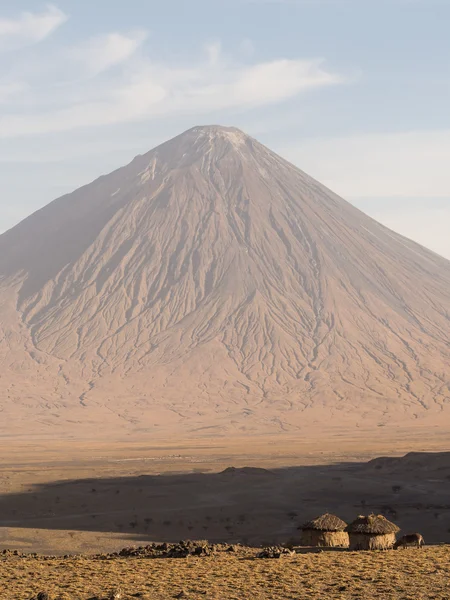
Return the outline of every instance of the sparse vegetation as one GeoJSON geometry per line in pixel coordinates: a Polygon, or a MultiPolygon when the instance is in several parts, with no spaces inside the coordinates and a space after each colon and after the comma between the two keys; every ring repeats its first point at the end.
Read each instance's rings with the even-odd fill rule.
{"type": "Polygon", "coordinates": [[[297,600],[316,599],[365,600],[411,600],[426,599],[443,600],[448,597],[448,582],[450,578],[450,546],[436,546],[418,550],[393,551],[369,553],[365,552],[325,552],[318,554],[297,554],[283,553],[280,559],[255,559],[260,550],[242,548],[214,556],[190,557],[186,559],[155,559],[151,561],[134,558],[118,558],[111,560],[92,559],[87,557],[45,560],[41,558],[10,556],[0,558],[0,582],[2,600],[23,600],[34,597],[41,591],[46,591],[52,600],[64,593],[64,598],[83,600],[94,597],[107,598],[110,591],[120,585],[123,592],[122,600],[137,598],[144,600],[161,600],[175,597],[184,590],[185,598],[219,600],[276,600],[282,599],[297,600]]]}
{"type": "MultiPolygon", "coordinates": [[[[136,597],[149,600],[173,598],[183,590],[190,599],[202,598],[219,600],[272,598],[291,600],[315,599],[370,600],[376,597],[388,600],[438,600],[445,598],[443,579],[449,575],[450,548],[431,546],[439,542],[450,542],[449,521],[449,483],[445,476],[450,470],[442,455],[415,456],[414,467],[408,466],[407,458],[395,458],[396,467],[377,472],[371,464],[328,464],[329,456],[321,458],[317,466],[292,466],[288,469],[251,470],[238,467],[222,474],[225,465],[218,461],[215,474],[201,476],[177,473],[191,470],[191,462],[175,465],[176,474],[152,475],[144,488],[138,473],[130,476],[128,463],[108,463],[104,473],[97,460],[95,470],[79,464],[50,467],[44,465],[38,478],[33,475],[33,491],[30,495],[22,484],[30,477],[31,467],[27,464],[19,478],[12,467],[3,482],[2,517],[5,523],[3,545],[24,551],[60,554],[107,552],[130,545],[158,539],[163,546],[185,537],[221,540],[238,548],[232,552],[173,559],[130,557],[96,560],[87,557],[45,560],[0,555],[0,600],[29,600],[45,589],[54,600],[63,592],[69,600],[106,599],[109,591],[118,585],[124,588],[124,600],[136,597]],[[342,549],[314,554],[315,550],[304,549],[305,554],[280,553],[280,560],[254,560],[263,547],[295,549],[302,541],[298,526],[327,510],[350,522],[358,515],[381,512],[402,529],[397,537],[417,531],[423,534],[427,545],[423,549],[408,548],[397,551],[355,553],[342,549]],[[29,519],[25,527],[14,527],[16,513],[29,519]],[[393,486],[403,487],[399,496],[394,495],[393,486]],[[79,480],[80,467],[88,478],[79,480]],[[417,487],[428,492],[417,495],[417,487]],[[239,544],[258,547],[243,549],[239,544]],[[398,513],[398,519],[392,516],[393,509],[398,513]],[[137,493],[142,486],[146,494],[137,493]],[[419,459],[424,467],[417,469],[419,459]],[[334,476],[343,478],[336,483],[334,476]]],[[[277,456],[276,460],[282,465],[287,459],[277,456]]]]}

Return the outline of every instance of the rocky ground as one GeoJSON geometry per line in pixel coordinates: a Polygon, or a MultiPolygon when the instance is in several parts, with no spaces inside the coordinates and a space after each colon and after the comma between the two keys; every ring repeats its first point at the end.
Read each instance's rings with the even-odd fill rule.
{"type": "Polygon", "coordinates": [[[377,600],[442,600],[450,598],[450,546],[431,546],[421,550],[414,549],[380,552],[328,552],[300,553],[271,548],[264,552],[260,549],[240,546],[211,545],[205,542],[183,542],[176,544],[154,544],[139,548],[127,548],[118,553],[83,556],[54,557],[23,554],[6,550],[0,557],[0,597],[4,600],[130,600],[135,597],[144,600],[180,598],[220,600],[265,599],[279,599],[302,600],[306,599],[377,600]],[[278,558],[262,558],[270,555],[278,558]]]}

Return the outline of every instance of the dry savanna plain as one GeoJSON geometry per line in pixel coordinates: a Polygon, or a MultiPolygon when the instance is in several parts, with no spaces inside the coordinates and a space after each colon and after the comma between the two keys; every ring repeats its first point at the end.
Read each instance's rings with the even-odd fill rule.
{"type": "Polygon", "coordinates": [[[406,431],[391,439],[366,436],[349,441],[331,437],[320,442],[273,437],[227,441],[208,439],[153,446],[140,442],[123,442],[112,447],[104,443],[80,444],[55,440],[1,442],[0,548],[14,550],[0,555],[0,599],[5,600],[37,598],[40,592],[47,592],[50,598],[77,600],[114,597],[116,591],[123,599],[202,598],[228,599],[255,598],[349,598],[442,599],[450,597],[450,483],[450,454],[436,451],[446,446],[444,437],[419,435],[412,440],[406,431]],[[411,549],[381,552],[317,551],[300,547],[299,524],[329,510],[348,522],[359,514],[382,513],[401,527],[401,534],[420,530],[428,544],[423,550],[411,549]],[[206,556],[179,558],[151,558],[147,556],[116,556],[123,547],[145,546],[152,542],[176,542],[182,539],[205,540],[221,549],[206,556]],[[289,544],[297,553],[276,559],[256,558],[263,546],[289,544]],[[233,552],[224,551],[231,545],[236,545],[233,552]]]}

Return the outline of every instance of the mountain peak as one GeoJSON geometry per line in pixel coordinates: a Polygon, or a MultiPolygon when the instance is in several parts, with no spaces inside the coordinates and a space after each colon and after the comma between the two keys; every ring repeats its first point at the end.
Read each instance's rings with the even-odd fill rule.
{"type": "Polygon", "coordinates": [[[185,140],[185,139],[194,144],[198,142],[204,145],[205,141],[208,145],[212,145],[226,143],[237,148],[243,146],[248,140],[252,139],[246,133],[235,127],[229,127],[217,125],[203,125],[201,126],[196,126],[186,131],[172,140],[177,142],[185,140]]]}
{"type": "Polygon", "coordinates": [[[224,126],[218,125],[212,124],[214,125],[203,125],[195,126],[184,133],[191,133],[201,135],[207,135],[220,137],[237,136],[243,138],[247,138],[249,137],[246,133],[239,129],[235,127],[229,126],[224,126]]]}
{"type": "Polygon", "coordinates": [[[231,173],[243,161],[248,161],[252,154],[255,159],[258,151],[264,154],[270,152],[245,133],[237,128],[217,125],[199,125],[191,128],[143,155],[136,157],[137,161],[135,165],[144,175],[145,182],[149,176],[154,180],[158,175],[165,176],[173,170],[191,168],[195,163],[206,176],[211,176],[212,172],[217,170],[231,173]]]}

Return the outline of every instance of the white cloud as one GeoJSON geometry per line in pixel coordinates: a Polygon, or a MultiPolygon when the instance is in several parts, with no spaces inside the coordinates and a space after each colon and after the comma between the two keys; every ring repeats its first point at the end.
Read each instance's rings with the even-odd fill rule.
{"type": "Polygon", "coordinates": [[[40,42],[48,36],[68,19],[68,16],[58,8],[52,5],[48,5],[45,10],[39,13],[33,13],[26,11],[21,12],[16,18],[0,18],[0,48],[13,49],[21,46],[40,42]]]}
{"type": "MultiPolygon", "coordinates": [[[[342,83],[343,78],[327,70],[320,60],[280,60],[250,65],[237,64],[223,58],[218,43],[206,48],[206,60],[185,67],[157,64],[143,58],[127,64],[127,68],[114,73],[106,79],[72,77],[65,64],[61,66],[61,79],[51,92],[39,80],[35,90],[31,90],[29,104],[34,107],[34,111],[16,113],[14,109],[0,117],[0,137],[4,138],[64,131],[80,128],[151,119],[161,116],[199,112],[204,115],[227,109],[250,108],[280,102],[307,90],[342,83]]],[[[142,33],[134,38],[128,37],[124,44],[125,36],[103,39],[103,43],[96,42],[84,56],[85,61],[89,55],[96,70],[103,70],[130,57],[143,37],[142,33]],[[112,45],[116,50],[110,54],[104,50],[112,45]]]]}
{"type": "Polygon", "coordinates": [[[236,81],[232,86],[233,92],[239,103],[248,103],[254,105],[259,104],[259,99],[263,99],[263,104],[279,101],[292,97],[303,91],[314,88],[341,83],[345,80],[337,75],[327,72],[322,66],[322,61],[286,60],[279,60],[261,64],[245,70],[237,77],[236,81]]]}
{"type": "Polygon", "coordinates": [[[123,63],[131,58],[142,44],[147,37],[147,33],[143,31],[135,31],[128,34],[123,34],[115,32],[92,38],[71,51],[72,58],[84,65],[87,70],[92,74],[96,74],[123,63]]]}
{"type": "Polygon", "coordinates": [[[304,170],[344,197],[402,196],[407,197],[450,197],[450,170],[448,166],[448,158],[450,154],[450,129],[439,131],[417,131],[397,133],[364,134],[332,139],[319,139],[309,140],[279,148],[280,153],[304,170]]]}

